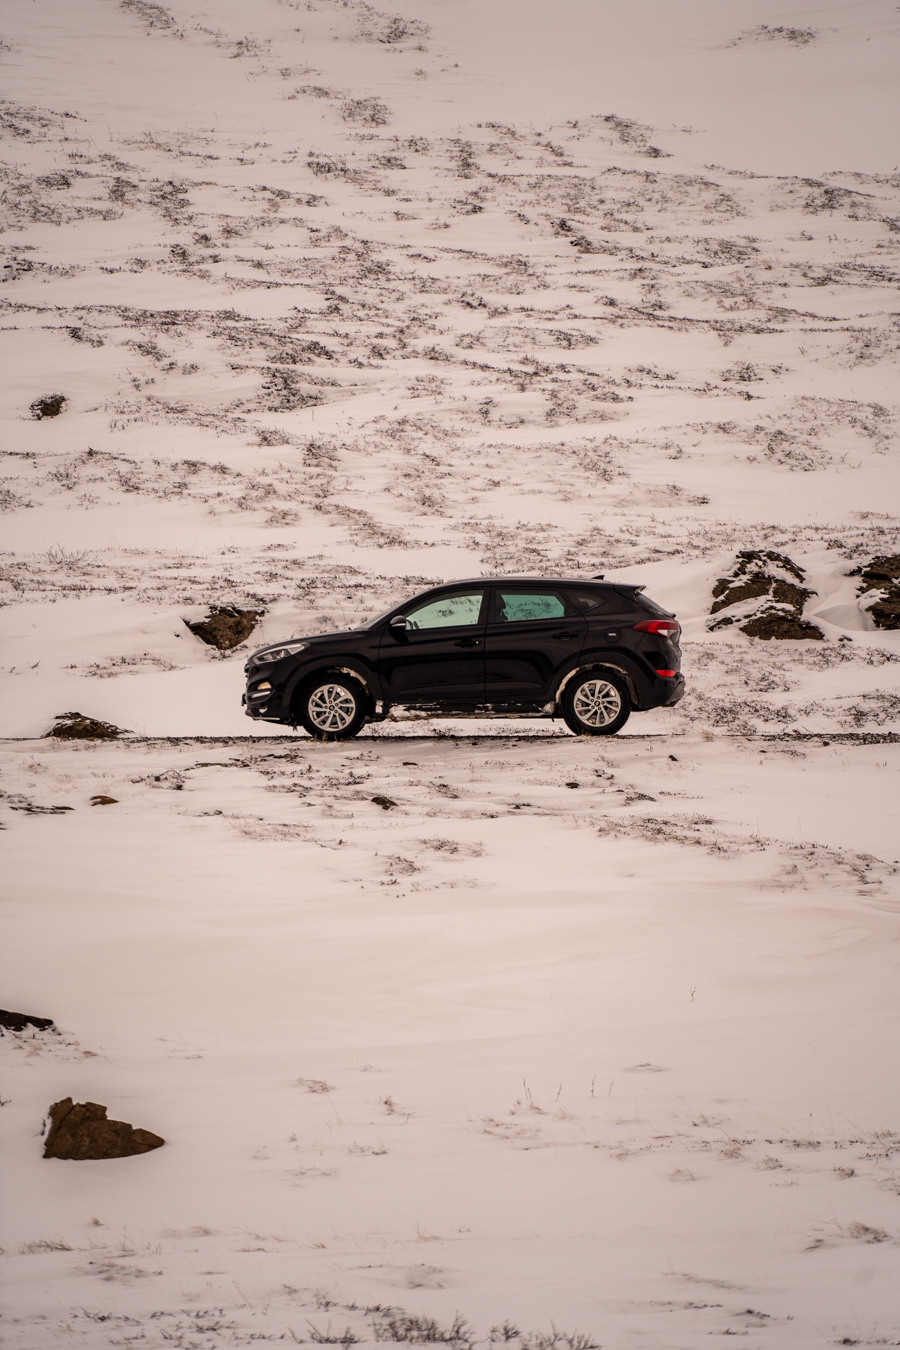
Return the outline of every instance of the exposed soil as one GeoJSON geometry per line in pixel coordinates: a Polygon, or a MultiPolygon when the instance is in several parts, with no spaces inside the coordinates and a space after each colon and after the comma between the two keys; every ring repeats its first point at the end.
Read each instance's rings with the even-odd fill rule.
{"type": "Polygon", "coordinates": [[[100,720],[87,717],[79,712],[71,712],[56,716],[56,724],[45,736],[60,739],[116,739],[122,734],[122,729],[100,720]]]}
{"type": "Polygon", "coordinates": [[[220,650],[230,650],[238,646],[250,636],[264,611],[244,610],[231,606],[213,606],[205,619],[197,622],[185,621],[188,628],[204,642],[220,650]]]}
{"type": "Polygon", "coordinates": [[[160,1137],[146,1130],[133,1128],[129,1123],[107,1119],[107,1107],[91,1102],[76,1105],[70,1097],[51,1105],[49,1112],[51,1123],[45,1144],[44,1157],[71,1160],[104,1159],[124,1157],[145,1153],[162,1146],[165,1141],[160,1137]]]}
{"type": "Polygon", "coordinates": [[[43,1018],[11,1011],[0,1009],[0,1028],[20,1033],[30,1027],[40,1030],[47,1030],[53,1028],[54,1024],[52,1019],[43,1018]]]}

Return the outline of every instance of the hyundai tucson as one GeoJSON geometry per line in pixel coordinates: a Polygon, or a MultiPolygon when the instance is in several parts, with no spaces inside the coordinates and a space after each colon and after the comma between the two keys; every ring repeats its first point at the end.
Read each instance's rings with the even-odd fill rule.
{"type": "Polygon", "coordinates": [[[571,732],[581,735],[615,735],[633,712],[676,704],[685,692],[680,668],[680,625],[673,614],[644,595],[644,587],[584,579],[513,577],[448,583],[419,594],[353,630],[275,642],[253,653],[246,663],[245,713],[256,720],[302,727],[318,740],[335,741],[353,738],[366,723],[382,720],[400,706],[434,716],[491,716],[563,717],[571,732]]]}

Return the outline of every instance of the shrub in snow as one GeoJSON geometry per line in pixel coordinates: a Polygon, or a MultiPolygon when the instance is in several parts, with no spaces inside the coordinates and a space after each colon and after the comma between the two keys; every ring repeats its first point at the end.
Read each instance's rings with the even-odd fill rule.
{"type": "Polygon", "coordinates": [[[59,416],[67,399],[63,394],[54,394],[45,396],[34,401],[30,406],[30,410],[34,419],[39,420],[59,416]]]}
{"type": "Polygon", "coordinates": [[[98,719],[90,718],[76,711],[56,716],[54,726],[45,736],[60,739],[117,739],[122,733],[122,729],[98,719]]]}
{"type": "Polygon", "coordinates": [[[802,619],[803,605],[816,593],[801,584],[805,579],[805,572],[789,558],[772,550],[743,550],[738,553],[734,567],[729,575],[718,579],[713,588],[713,602],[710,613],[714,616],[723,611],[722,617],[709,624],[712,631],[736,624],[746,635],[766,639],[823,639],[820,628],[802,619]]]}

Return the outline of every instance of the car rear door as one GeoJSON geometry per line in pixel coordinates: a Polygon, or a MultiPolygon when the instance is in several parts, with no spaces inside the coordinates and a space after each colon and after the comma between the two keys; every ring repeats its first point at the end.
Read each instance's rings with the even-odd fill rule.
{"type": "Polygon", "coordinates": [[[587,621],[562,588],[536,583],[493,585],[485,637],[485,700],[493,704],[524,703],[542,704],[554,689],[556,673],[572,658],[578,656],[585,640],[587,621]]]}
{"type": "Polygon", "coordinates": [[[407,619],[407,631],[395,632],[388,627],[382,635],[379,648],[379,665],[384,695],[392,704],[480,704],[484,697],[484,627],[486,587],[476,585],[464,587],[410,605],[404,612],[407,619]]]}

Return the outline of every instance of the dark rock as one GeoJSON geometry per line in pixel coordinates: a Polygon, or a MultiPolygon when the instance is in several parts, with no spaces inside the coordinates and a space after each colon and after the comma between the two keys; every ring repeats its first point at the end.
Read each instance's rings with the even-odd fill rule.
{"type": "Polygon", "coordinates": [[[739,576],[765,569],[768,564],[786,571],[801,583],[805,580],[805,571],[788,557],[773,550],[740,550],[736,556],[737,560],[733,575],[739,576]]]}
{"type": "Polygon", "coordinates": [[[37,399],[30,406],[31,415],[37,420],[55,417],[61,413],[64,405],[67,401],[66,396],[59,394],[54,394],[37,399]]]}
{"type": "Polygon", "coordinates": [[[116,739],[122,734],[122,729],[97,719],[90,718],[78,712],[70,712],[65,714],[57,715],[55,719],[56,724],[44,737],[63,739],[116,739]]]}
{"type": "Polygon", "coordinates": [[[94,806],[110,804],[117,804],[118,800],[110,796],[103,794],[96,794],[91,799],[91,805],[94,806]]]}
{"type": "Polygon", "coordinates": [[[388,810],[396,807],[397,803],[388,797],[381,795],[376,795],[371,800],[374,804],[379,805],[383,809],[388,810]]]}
{"type": "Polygon", "coordinates": [[[900,629],[900,554],[874,556],[869,563],[850,575],[860,575],[862,580],[858,593],[862,596],[877,590],[879,595],[863,606],[871,616],[876,626],[883,629],[900,629]]]}
{"type": "Polygon", "coordinates": [[[238,646],[250,636],[264,611],[242,610],[232,606],[212,606],[208,615],[204,620],[196,622],[185,621],[187,627],[204,642],[221,650],[230,650],[238,646]]]}
{"type": "Polygon", "coordinates": [[[749,636],[764,639],[798,640],[803,639],[824,640],[822,631],[815,625],[796,617],[776,611],[769,611],[756,615],[748,622],[742,625],[740,630],[749,636]]]}
{"type": "Polygon", "coordinates": [[[142,1129],[134,1129],[129,1123],[107,1119],[107,1107],[91,1102],[76,1105],[70,1097],[51,1105],[49,1113],[51,1123],[45,1143],[43,1157],[71,1160],[105,1159],[131,1156],[148,1152],[163,1145],[165,1141],[161,1137],[142,1129]]]}
{"type": "Polygon", "coordinates": [[[823,634],[817,626],[802,618],[804,606],[816,593],[803,585],[806,573],[788,557],[773,550],[742,550],[737,554],[734,566],[729,576],[717,579],[713,587],[710,615],[721,615],[710,627],[713,631],[735,624],[748,636],[766,639],[798,640],[803,639],[823,640],[823,634]],[[738,614],[728,611],[740,604],[744,611],[738,614]],[[748,611],[747,601],[760,601],[748,611]]]}
{"type": "Polygon", "coordinates": [[[745,600],[763,596],[770,596],[778,602],[791,605],[801,613],[804,603],[816,593],[808,589],[780,579],[766,576],[761,576],[751,579],[731,579],[726,588],[722,585],[728,579],[720,579],[714,588],[713,595],[719,595],[711,607],[710,613],[714,614],[722,609],[745,600]]]}
{"type": "Polygon", "coordinates": [[[54,1027],[53,1020],[0,1009],[0,1027],[15,1032],[24,1032],[29,1026],[38,1030],[48,1030],[54,1027]]]}

